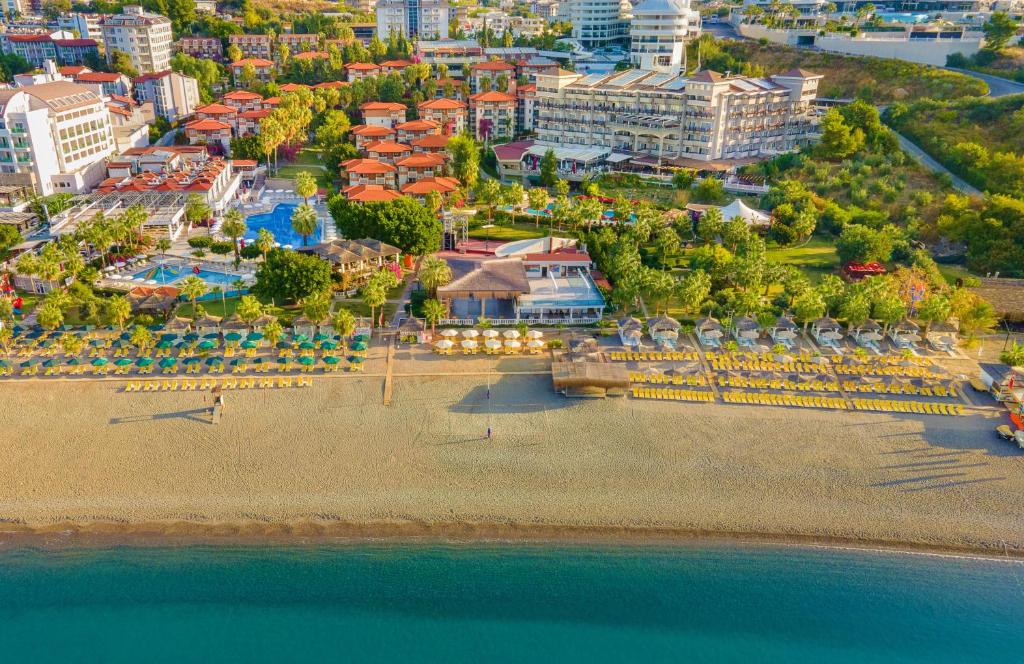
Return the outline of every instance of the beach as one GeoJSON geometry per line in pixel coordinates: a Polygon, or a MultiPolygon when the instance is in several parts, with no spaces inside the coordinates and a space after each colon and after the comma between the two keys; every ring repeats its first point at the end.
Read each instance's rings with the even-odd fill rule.
{"type": "Polygon", "coordinates": [[[427,375],[449,365],[396,361],[392,403],[382,405],[383,377],[375,372],[316,378],[312,387],[228,393],[221,424],[210,425],[209,393],[121,393],[116,381],[10,382],[0,385],[4,405],[0,435],[0,530],[7,534],[48,533],[215,537],[418,536],[481,539],[509,537],[584,538],[606,535],[626,539],[705,535],[944,548],[1016,554],[1024,550],[1024,454],[993,435],[994,415],[954,417],[858,413],[732,405],[648,402],[629,399],[571,400],[554,393],[541,359],[468,361],[491,374],[427,375]]]}

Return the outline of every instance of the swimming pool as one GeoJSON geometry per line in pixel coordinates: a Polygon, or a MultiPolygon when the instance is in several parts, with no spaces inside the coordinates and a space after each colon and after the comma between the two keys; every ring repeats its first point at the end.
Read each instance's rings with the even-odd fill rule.
{"type": "Polygon", "coordinates": [[[188,276],[195,275],[209,284],[221,286],[231,286],[239,277],[239,276],[217,271],[203,270],[196,272],[189,268],[171,265],[162,265],[155,268],[151,267],[133,274],[134,278],[156,281],[159,285],[169,285],[188,276]]]}
{"type": "MultiPolygon", "coordinates": [[[[301,246],[303,242],[302,237],[293,230],[291,224],[291,215],[299,205],[295,203],[278,203],[271,212],[252,215],[246,218],[247,232],[244,238],[248,241],[256,239],[258,232],[261,228],[266,228],[273,234],[276,242],[283,246],[288,245],[295,247],[301,246]]],[[[309,239],[310,244],[321,242],[322,230],[319,224],[317,229],[309,239]]]]}

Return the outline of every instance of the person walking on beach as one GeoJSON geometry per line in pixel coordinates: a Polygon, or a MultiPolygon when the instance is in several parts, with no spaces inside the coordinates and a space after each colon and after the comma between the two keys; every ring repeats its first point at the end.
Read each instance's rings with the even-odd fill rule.
{"type": "Polygon", "coordinates": [[[492,437],[492,428],[489,426],[488,425],[487,432],[487,438],[489,441],[492,437]]]}

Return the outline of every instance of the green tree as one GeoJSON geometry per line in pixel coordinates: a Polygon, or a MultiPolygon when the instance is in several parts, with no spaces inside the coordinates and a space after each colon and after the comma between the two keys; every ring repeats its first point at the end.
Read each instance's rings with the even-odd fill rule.
{"type": "Polygon", "coordinates": [[[429,299],[423,302],[423,314],[425,319],[431,326],[432,337],[437,323],[447,317],[447,311],[443,303],[436,299],[429,299]]]}
{"type": "Polygon", "coordinates": [[[876,300],[873,304],[872,311],[875,318],[882,323],[887,331],[889,327],[904,318],[906,314],[906,307],[900,298],[892,295],[886,295],[876,300]]]}
{"type": "Polygon", "coordinates": [[[257,270],[255,284],[252,290],[256,295],[283,301],[300,301],[314,293],[327,292],[331,287],[331,264],[315,255],[279,249],[275,249],[269,252],[266,259],[257,270]]]}
{"type": "Polygon", "coordinates": [[[296,207],[291,216],[291,226],[294,231],[302,237],[304,246],[308,245],[308,238],[316,231],[318,220],[316,211],[305,203],[296,207]]]}
{"type": "MultiPolygon", "coordinates": [[[[545,209],[548,203],[549,195],[543,188],[532,188],[526,191],[530,208],[536,211],[541,211],[545,209]]],[[[535,222],[535,226],[539,226],[541,215],[534,215],[535,222]]]]}
{"type": "Polygon", "coordinates": [[[47,298],[36,308],[36,317],[38,324],[45,329],[52,330],[61,326],[64,321],[64,312],[57,300],[47,298]]]}
{"type": "Polygon", "coordinates": [[[797,319],[803,322],[805,331],[811,321],[821,318],[825,314],[826,308],[825,301],[819,292],[813,289],[808,289],[795,299],[793,304],[794,308],[794,313],[797,319]]]}
{"type": "Polygon", "coordinates": [[[153,336],[149,329],[141,325],[136,325],[133,329],[130,336],[130,343],[136,347],[139,353],[141,353],[153,343],[153,336]]]}
{"type": "Polygon", "coordinates": [[[236,208],[231,208],[225,215],[221,228],[223,235],[231,239],[235,257],[235,261],[236,267],[240,261],[238,240],[244,236],[248,229],[243,217],[241,211],[236,208]]]}
{"type": "Polygon", "coordinates": [[[840,315],[846,320],[849,327],[856,327],[864,323],[870,315],[871,305],[870,301],[862,295],[858,294],[854,294],[847,298],[843,301],[840,310],[840,315]]]}
{"type": "Polygon", "coordinates": [[[307,171],[301,171],[296,175],[295,182],[295,190],[298,195],[302,197],[308,207],[309,199],[317,193],[318,187],[315,178],[307,171]]]}
{"type": "Polygon", "coordinates": [[[1016,367],[1019,366],[1024,365],[1024,344],[1014,342],[1005,350],[1000,353],[1000,361],[1008,365],[1016,367]]]}
{"type": "Polygon", "coordinates": [[[363,303],[370,308],[371,316],[371,327],[375,326],[376,322],[375,313],[377,308],[383,306],[386,301],[386,290],[383,285],[378,281],[372,279],[360,289],[360,293],[363,303]]]}
{"type": "Polygon", "coordinates": [[[276,318],[272,318],[263,328],[263,334],[265,338],[271,346],[274,346],[282,336],[284,331],[281,322],[276,318]]]}
{"type": "Polygon", "coordinates": [[[204,196],[194,193],[187,197],[185,205],[185,216],[190,225],[195,225],[201,222],[207,221],[212,214],[212,210],[204,196]]]}
{"type": "Polygon", "coordinates": [[[712,207],[705,210],[698,219],[696,229],[698,237],[706,242],[713,242],[723,234],[724,230],[724,221],[721,213],[721,209],[716,207],[712,207]]]}
{"type": "Polygon", "coordinates": [[[680,302],[684,310],[693,313],[698,313],[711,294],[712,284],[711,278],[704,270],[694,269],[680,281],[678,292],[680,302]]]}
{"type": "Polygon", "coordinates": [[[123,331],[125,322],[131,317],[131,307],[130,303],[126,297],[120,295],[116,295],[107,299],[105,308],[107,317],[110,322],[116,325],[123,331]]]}
{"type": "Polygon", "coordinates": [[[336,334],[339,335],[347,351],[347,339],[354,333],[356,324],[355,316],[349,309],[342,307],[334,315],[332,319],[332,326],[336,334]]]}
{"type": "Polygon", "coordinates": [[[236,307],[235,314],[245,323],[250,324],[259,318],[264,313],[264,307],[256,297],[251,295],[243,295],[240,299],[236,307]]]}
{"type": "Polygon", "coordinates": [[[422,260],[418,274],[418,278],[423,286],[427,291],[429,295],[434,296],[438,288],[447,284],[452,280],[452,271],[446,260],[433,256],[427,256],[422,260]]]}
{"type": "Polygon", "coordinates": [[[726,197],[723,183],[720,179],[713,177],[705,177],[693,188],[692,197],[694,201],[707,204],[716,204],[724,202],[726,197]]]}
{"type": "Polygon", "coordinates": [[[339,194],[330,199],[328,206],[340,234],[348,238],[372,238],[399,247],[404,253],[416,256],[423,256],[440,250],[443,223],[425,207],[406,197],[384,202],[354,203],[347,201],[344,195],[339,194]]]}
{"type": "Polygon", "coordinates": [[[114,72],[123,74],[129,78],[134,79],[138,77],[139,73],[128,54],[122,51],[115,49],[111,49],[108,53],[108,61],[111,68],[114,72]]]}
{"type": "Polygon", "coordinates": [[[492,220],[493,208],[502,201],[502,193],[500,184],[496,180],[490,179],[478,181],[474,191],[478,203],[486,207],[487,211],[487,221],[489,225],[492,220]]]}
{"type": "Polygon", "coordinates": [[[822,137],[819,143],[819,150],[824,157],[831,159],[843,159],[857,152],[862,146],[864,141],[863,133],[856,129],[852,129],[846,122],[841,112],[837,108],[832,108],[821,118],[820,127],[822,137]]]}
{"type": "Polygon", "coordinates": [[[206,284],[203,280],[194,275],[190,275],[177,285],[178,289],[182,295],[190,301],[191,305],[193,321],[197,318],[197,308],[196,304],[197,300],[205,294],[207,289],[206,284]]]}
{"type": "Polygon", "coordinates": [[[675,188],[685,190],[691,187],[695,180],[695,171],[688,169],[680,169],[673,174],[672,183],[675,188]]]}
{"type": "Polygon", "coordinates": [[[479,177],[480,165],[479,149],[473,138],[467,135],[460,135],[451,137],[446,148],[451,156],[452,172],[464,187],[471,190],[476,186],[479,177]]]}
{"type": "Polygon", "coordinates": [[[514,224],[516,220],[516,213],[523,207],[525,196],[525,190],[521,183],[516,182],[503,189],[502,202],[511,208],[512,223],[514,224]]]}
{"type": "Polygon", "coordinates": [[[842,262],[857,261],[855,262],[887,261],[891,256],[893,245],[893,239],[890,234],[883,231],[877,231],[861,224],[850,223],[844,227],[836,243],[837,254],[842,262]]]}
{"type": "Polygon", "coordinates": [[[267,255],[271,250],[275,248],[276,241],[272,232],[266,228],[260,228],[257,233],[257,236],[254,242],[263,257],[264,261],[266,261],[267,255]]]}
{"type": "Polygon", "coordinates": [[[304,298],[302,304],[302,310],[305,316],[314,322],[318,324],[326,319],[330,311],[331,302],[329,293],[326,291],[312,293],[304,298]]]}
{"type": "Polygon", "coordinates": [[[553,187],[559,181],[557,170],[557,159],[553,149],[548,149],[544,154],[540,162],[540,185],[547,187],[553,187]]]}
{"type": "Polygon", "coordinates": [[[992,13],[988,21],[983,25],[983,29],[985,36],[985,49],[997,53],[1003,50],[1011,38],[1015,35],[1019,25],[1006,11],[997,11],[992,13]]]}
{"type": "Polygon", "coordinates": [[[951,306],[948,298],[941,293],[936,293],[932,292],[920,301],[917,311],[918,318],[925,323],[925,334],[929,331],[932,324],[944,322],[948,319],[951,313],[951,306]]]}

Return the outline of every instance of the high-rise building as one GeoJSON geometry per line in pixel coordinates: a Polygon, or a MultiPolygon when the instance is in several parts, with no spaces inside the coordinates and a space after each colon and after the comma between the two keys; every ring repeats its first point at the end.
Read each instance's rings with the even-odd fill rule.
{"type": "Polygon", "coordinates": [[[663,72],[675,75],[686,67],[686,43],[699,35],[701,21],[699,13],[691,8],[689,0],[644,0],[633,8],[630,26],[630,63],[641,69],[663,72]]]}
{"type": "Polygon", "coordinates": [[[572,37],[577,40],[586,48],[598,47],[614,42],[624,41],[627,35],[627,29],[631,6],[628,0],[569,0],[568,14],[572,25],[572,37]]]}
{"type": "Polygon", "coordinates": [[[142,74],[163,71],[170,68],[170,60],[173,54],[174,46],[172,35],[171,21],[162,15],[146,12],[139,6],[129,5],[123,8],[124,13],[107,17],[100,21],[108,62],[112,59],[114,51],[125,52],[130,58],[134,67],[142,74]]]}
{"type": "Polygon", "coordinates": [[[170,70],[142,75],[135,80],[135,87],[139,100],[144,102],[149,101],[153,103],[156,115],[172,122],[193,114],[200,100],[198,83],[196,79],[170,70]]]}
{"type": "Polygon", "coordinates": [[[447,0],[379,0],[376,5],[377,33],[380,39],[386,41],[391,33],[399,34],[409,38],[420,37],[427,39],[444,39],[448,38],[449,8],[447,0]]]}
{"type": "Polygon", "coordinates": [[[54,81],[32,86],[0,90],[0,184],[30,186],[40,195],[59,193],[85,193],[102,180],[105,174],[104,162],[115,148],[109,113],[103,99],[88,87],[65,81],[54,81]]]}

